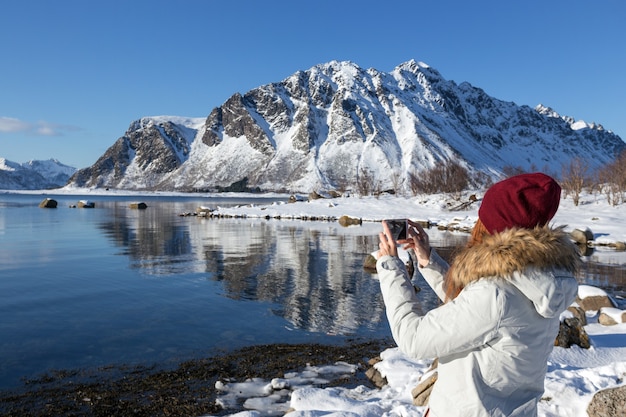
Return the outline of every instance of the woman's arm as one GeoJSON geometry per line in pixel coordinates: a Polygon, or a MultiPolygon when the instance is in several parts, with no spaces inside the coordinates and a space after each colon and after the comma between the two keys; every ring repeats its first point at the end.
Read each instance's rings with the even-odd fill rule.
{"type": "MultiPolygon", "coordinates": [[[[397,256],[396,242],[383,221],[383,231],[380,235],[380,256],[376,265],[388,318],[394,339],[400,348],[410,356],[424,359],[463,351],[485,343],[495,334],[502,309],[497,300],[497,290],[492,286],[474,285],[464,290],[461,295],[454,300],[424,314],[420,309],[416,293],[403,263],[397,256]]],[[[421,228],[415,230],[421,237],[418,242],[410,231],[412,243],[406,243],[409,248],[421,247],[420,272],[442,299],[443,295],[443,278],[448,267],[447,263],[434,251],[430,250],[427,236],[421,228]],[[423,249],[428,249],[428,262],[424,261],[423,257],[427,251],[423,249]]]]}
{"type": "Polygon", "coordinates": [[[426,359],[458,353],[487,343],[496,334],[502,307],[497,295],[497,288],[489,283],[477,283],[464,289],[459,296],[452,301],[425,313],[421,311],[414,288],[409,280],[403,262],[398,257],[386,256],[380,258],[376,264],[387,316],[394,339],[402,351],[408,355],[420,359],[426,359]]]}
{"type": "Polygon", "coordinates": [[[416,255],[419,271],[424,278],[440,299],[444,302],[446,297],[443,285],[444,277],[449,267],[447,263],[430,247],[428,235],[420,224],[409,220],[408,222],[407,239],[395,241],[386,222],[383,220],[383,231],[379,235],[379,258],[386,255],[397,257],[397,245],[402,243],[404,250],[412,250],[416,255]]]}

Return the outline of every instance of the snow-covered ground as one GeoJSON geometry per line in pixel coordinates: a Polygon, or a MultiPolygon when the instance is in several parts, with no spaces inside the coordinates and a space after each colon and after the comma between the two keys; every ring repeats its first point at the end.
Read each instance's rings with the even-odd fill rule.
{"type": "MultiPolygon", "coordinates": [[[[243,400],[246,411],[230,414],[239,417],[252,417],[274,415],[282,415],[290,409],[289,417],[330,417],[383,416],[422,417],[426,409],[412,404],[411,390],[418,384],[419,378],[429,370],[430,362],[413,360],[405,356],[395,347],[381,352],[382,361],[374,366],[387,378],[388,384],[380,390],[361,386],[355,388],[333,387],[323,387],[329,380],[356,372],[358,367],[351,364],[339,362],[325,366],[311,366],[297,372],[287,372],[284,377],[271,380],[253,379],[238,383],[218,382],[216,387],[223,392],[220,400],[226,409],[232,409],[237,402],[243,400]]],[[[594,394],[600,390],[622,385],[626,376],[626,322],[612,327],[597,324],[590,316],[590,324],[585,326],[593,345],[590,349],[583,349],[576,346],[568,349],[556,347],[551,356],[545,381],[545,392],[538,411],[539,417],[588,417],[586,410],[594,394]]]]}
{"type": "MultiPolygon", "coordinates": [[[[478,217],[478,210],[482,196],[481,190],[454,197],[447,195],[425,195],[414,197],[402,197],[390,195],[383,195],[379,197],[353,197],[328,198],[294,203],[282,202],[269,205],[252,205],[236,207],[208,207],[216,210],[213,215],[236,216],[246,216],[252,218],[310,219],[314,217],[321,219],[339,219],[342,215],[358,218],[365,222],[378,222],[384,219],[395,218],[409,218],[416,221],[427,221],[432,225],[453,229],[468,230],[472,228],[478,217]],[[477,200],[465,207],[471,196],[475,196],[477,200]]],[[[608,204],[606,198],[599,194],[582,194],[579,205],[575,206],[571,198],[562,199],[558,211],[553,220],[553,225],[565,225],[568,231],[576,229],[584,230],[589,229],[594,235],[594,242],[599,248],[618,242],[626,242],[626,216],[624,216],[624,205],[613,206],[608,204]]],[[[594,260],[626,264],[626,252],[619,252],[598,250],[594,260]]]]}
{"type": "MultiPolygon", "coordinates": [[[[220,400],[226,407],[244,399],[247,411],[234,414],[238,417],[281,415],[290,410],[289,417],[348,416],[423,416],[425,408],[412,405],[411,391],[430,366],[429,361],[413,361],[394,348],[381,352],[382,361],[375,366],[388,379],[388,385],[380,390],[360,386],[355,388],[325,387],[323,382],[341,375],[356,372],[356,365],[339,362],[322,367],[310,367],[271,381],[256,379],[241,383],[219,382],[217,388],[223,392],[220,400]]],[[[544,398],[539,407],[539,417],[587,417],[586,409],[594,394],[599,390],[624,384],[626,380],[626,323],[610,326],[598,325],[597,313],[588,313],[589,324],[585,327],[593,344],[589,350],[575,346],[568,349],[556,347],[551,357],[546,377],[544,398]]],[[[383,219],[405,217],[447,227],[471,228],[477,218],[480,200],[461,211],[450,210],[469,200],[467,194],[457,201],[446,196],[425,196],[408,198],[392,196],[325,199],[292,203],[278,203],[267,206],[251,206],[228,208],[216,208],[215,214],[275,218],[338,218],[345,215],[360,218],[364,221],[379,221],[383,219]]],[[[553,224],[567,225],[566,230],[587,229],[593,231],[595,243],[603,245],[626,241],[626,218],[623,206],[611,207],[601,195],[584,195],[578,207],[569,199],[562,200],[553,224]]],[[[626,264],[626,252],[618,252],[603,246],[594,253],[594,261],[626,264]]],[[[580,292],[595,291],[587,286],[581,286],[580,292]]]]}

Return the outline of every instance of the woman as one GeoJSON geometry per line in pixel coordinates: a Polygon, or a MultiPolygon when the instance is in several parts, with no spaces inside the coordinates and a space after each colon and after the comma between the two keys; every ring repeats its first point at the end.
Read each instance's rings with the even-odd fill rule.
{"type": "Polygon", "coordinates": [[[560,315],[575,299],[578,284],[573,275],[580,261],[577,250],[562,228],[551,228],[547,225],[556,212],[560,201],[561,187],[547,175],[535,173],[515,176],[495,184],[485,193],[469,243],[455,258],[450,266],[430,247],[428,236],[418,224],[410,222],[408,239],[396,242],[385,222],[380,237],[377,269],[388,318],[395,341],[404,353],[416,359],[439,358],[438,377],[429,398],[429,417],[478,416],[537,416],[537,403],[541,400],[548,359],[558,332],[560,315]],[[404,244],[405,248],[415,252],[420,273],[445,303],[422,316],[417,305],[416,294],[402,261],[398,258],[396,243],[404,244]]]}

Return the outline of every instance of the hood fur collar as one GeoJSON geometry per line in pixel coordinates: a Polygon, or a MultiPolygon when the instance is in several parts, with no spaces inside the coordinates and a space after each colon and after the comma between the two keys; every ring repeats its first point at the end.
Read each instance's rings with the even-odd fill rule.
{"type": "Polygon", "coordinates": [[[532,229],[511,229],[492,235],[485,236],[482,242],[473,246],[463,249],[454,259],[449,278],[461,288],[472,282],[485,277],[500,277],[509,278],[514,272],[521,272],[528,267],[535,267],[541,269],[563,269],[573,273],[581,262],[578,250],[561,227],[555,229],[545,226],[532,229]]]}

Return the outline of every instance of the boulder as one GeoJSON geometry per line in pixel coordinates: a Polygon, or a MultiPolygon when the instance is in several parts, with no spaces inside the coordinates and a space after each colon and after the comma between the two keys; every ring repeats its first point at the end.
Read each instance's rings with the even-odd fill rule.
{"type": "Polygon", "coordinates": [[[581,307],[575,304],[573,304],[567,309],[572,315],[580,320],[583,326],[587,325],[587,320],[585,312],[581,307]]]}
{"type": "Polygon", "coordinates": [[[91,201],[87,200],[80,200],[77,205],[78,208],[93,208],[95,207],[95,203],[91,201]]]}
{"type": "Polygon", "coordinates": [[[620,310],[616,308],[605,307],[601,308],[599,313],[598,320],[599,324],[606,326],[611,326],[616,325],[622,323],[626,323],[626,311],[620,310]]]}
{"type": "Polygon", "coordinates": [[[325,198],[323,196],[315,191],[314,191],[308,194],[310,195],[308,197],[309,201],[314,200],[325,198]]]}
{"type": "Polygon", "coordinates": [[[437,370],[438,364],[438,358],[436,358],[433,363],[430,367],[428,371],[421,376],[420,381],[416,387],[412,389],[411,393],[413,398],[413,404],[417,406],[427,406],[431,392],[438,378],[438,374],[437,370]]]}
{"type": "Polygon", "coordinates": [[[57,201],[53,199],[49,198],[47,198],[43,200],[43,201],[39,203],[39,207],[42,208],[56,208],[57,206],[57,201]]]}
{"type": "Polygon", "coordinates": [[[438,374],[435,370],[434,372],[427,374],[426,373],[427,377],[418,384],[411,392],[413,399],[413,404],[417,406],[426,406],[428,403],[429,397],[436,381],[438,378],[438,374]]]}
{"type": "Polygon", "coordinates": [[[580,305],[583,310],[588,311],[597,311],[604,307],[614,307],[614,306],[610,299],[607,295],[602,296],[590,296],[583,299],[577,299],[577,303],[580,305]]]}
{"type": "Polygon", "coordinates": [[[592,286],[584,285],[580,285],[576,302],[584,311],[588,312],[590,311],[595,312],[604,307],[616,307],[613,302],[607,294],[607,293],[600,289],[592,286]]]}
{"type": "Polygon", "coordinates": [[[346,215],[342,215],[338,220],[338,222],[341,226],[345,227],[353,225],[358,225],[362,224],[362,220],[359,218],[351,217],[346,215]]]}
{"type": "Polygon", "coordinates": [[[594,240],[594,235],[592,231],[588,228],[584,230],[584,231],[579,229],[575,229],[570,233],[570,237],[577,243],[581,245],[585,245],[586,246],[589,242],[594,240]]]}
{"type": "Polygon", "coordinates": [[[626,251],[626,242],[622,242],[618,241],[610,245],[611,247],[617,251],[626,251]]]}
{"type": "Polygon", "coordinates": [[[364,269],[372,273],[376,273],[376,264],[377,260],[372,254],[366,256],[366,258],[364,262],[364,269]]]}
{"type": "Polygon", "coordinates": [[[589,417],[611,417],[626,416],[626,385],[623,386],[601,390],[594,395],[587,409],[587,413],[589,417]]]}
{"type": "Polygon", "coordinates": [[[379,357],[369,359],[368,363],[369,367],[365,374],[372,384],[378,388],[382,388],[388,384],[388,382],[386,378],[382,376],[382,374],[375,368],[375,364],[383,360],[379,357]]]}
{"type": "Polygon", "coordinates": [[[568,348],[573,345],[577,345],[587,350],[591,346],[589,338],[580,319],[574,317],[564,318],[559,327],[559,332],[553,345],[561,347],[568,348]]]}
{"type": "Polygon", "coordinates": [[[210,216],[209,215],[215,210],[211,208],[206,206],[201,206],[196,209],[195,214],[196,215],[204,217],[210,216]]]}

